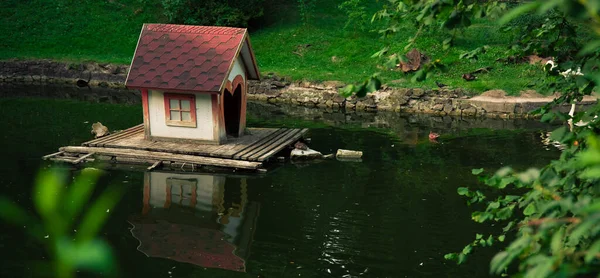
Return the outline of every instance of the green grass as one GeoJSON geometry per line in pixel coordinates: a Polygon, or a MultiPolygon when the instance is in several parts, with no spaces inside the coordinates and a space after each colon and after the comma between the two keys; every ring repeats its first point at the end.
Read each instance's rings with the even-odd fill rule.
{"type": "MultiPolygon", "coordinates": [[[[391,42],[395,42],[392,50],[401,51],[409,37],[415,34],[416,29],[409,24],[394,38],[383,41],[376,32],[344,30],[346,16],[336,7],[342,0],[322,0],[317,2],[314,15],[306,25],[302,23],[296,9],[295,0],[286,5],[268,6],[262,28],[251,33],[252,42],[262,74],[273,73],[282,76],[288,76],[295,80],[321,81],[328,80],[338,80],[346,83],[359,82],[374,73],[383,71],[381,77],[392,86],[435,88],[435,80],[456,88],[465,88],[475,93],[493,89],[503,89],[514,95],[525,88],[532,80],[542,75],[541,68],[527,65],[503,65],[494,61],[499,57],[503,57],[506,43],[511,40],[511,36],[499,32],[497,26],[488,21],[481,21],[456,36],[456,46],[445,51],[441,47],[445,35],[439,30],[423,32],[415,46],[432,58],[438,58],[450,67],[448,72],[435,74],[423,83],[410,83],[410,76],[398,71],[384,71],[377,67],[378,59],[370,58],[372,54],[391,42]],[[484,45],[489,45],[490,49],[476,62],[457,59],[461,53],[484,45]],[[462,74],[488,65],[494,67],[490,73],[478,75],[478,80],[467,82],[460,78],[462,74]]],[[[0,3],[0,59],[20,58],[31,59],[45,58],[77,62],[86,61],[109,62],[126,64],[130,63],[142,24],[146,22],[165,22],[156,1],[127,0],[5,0],[0,3]]],[[[369,8],[369,16],[378,9],[381,2],[373,2],[369,8]]]]}
{"type": "MultiPolygon", "coordinates": [[[[446,51],[442,49],[442,41],[449,35],[440,30],[424,30],[414,46],[431,58],[439,59],[450,68],[446,73],[436,73],[424,82],[411,83],[411,75],[405,74],[398,70],[387,71],[377,67],[379,61],[371,57],[373,53],[394,41],[390,52],[402,52],[406,43],[418,30],[408,22],[396,37],[384,40],[375,32],[365,32],[343,29],[346,19],[344,14],[332,4],[332,0],[319,2],[329,7],[320,10],[327,12],[323,15],[317,15],[310,24],[304,25],[299,22],[277,25],[252,33],[252,40],[256,53],[259,66],[263,74],[271,72],[290,77],[295,80],[302,79],[311,81],[338,80],[348,83],[360,81],[376,72],[380,72],[384,80],[392,87],[427,88],[437,88],[435,80],[455,88],[465,88],[474,93],[478,93],[493,89],[504,89],[510,94],[516,94],[520,91],[528,89],[533,80],[543,76],[542,68],[525,64],[513,65],[506,65],[496,62],[498,58],[505,57],[506,46],[512,39],[511,34],[501,33],[498,26],[492,22],[482,20],[462,32],[457,33],[455,46],[446,51]],[[488,44],[489,50],[476,61],[459,59],[460,54],[488,44]],[[489,73],[479,74],[477,80],[468,82],[461,78],[463,73],[469,73],[477,69],[490,66],[494,68],[489,73]],[[308,44],[312,45],[306,49],[301,47],[308,44]]],[[[370,14],[378,9],[375,5],[370,10],[370,14]]],[[[372,30],[378,28],[371,25],[372,30]]]]}
{"type": "Polygon", "coordinates": [[[0,4],[0,59],[19,58],[46,58],[70,61],[82,61],[91,60],[101,62],[110,62],[126,64],[130,63],[139,34],[142,23],[155,21],[159,19],[157,9],[142,5],[139,0],[27,0],[2,0],[0,4]]]}

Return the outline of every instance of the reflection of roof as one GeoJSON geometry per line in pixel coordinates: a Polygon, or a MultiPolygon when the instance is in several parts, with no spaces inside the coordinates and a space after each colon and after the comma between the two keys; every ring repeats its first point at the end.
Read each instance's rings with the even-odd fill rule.
{"type": "Polygon", "coordinates": [[[232,65],[233,60],[241,47],[246,35],[246,29],[240,28],[200,26],[159,24],[145,24],[142,29],[125,86],[137,88],[151,88],[155,89],[209,92],[218,92],[232,65]]]}
{"type": "Polygon", "coordinates": [[[134,227],[131,231],[133,236],[141,242],[138,250],[151,257],[159,257],[194,264],[204,267],[219,268],[236,271],[245,271],[245,261],[234,254],[235,246],[225,240],[226,234],[220,231],[179,224],[173,224],[162,221],[150,224],[144,223],[133,223],[134,227]]]}

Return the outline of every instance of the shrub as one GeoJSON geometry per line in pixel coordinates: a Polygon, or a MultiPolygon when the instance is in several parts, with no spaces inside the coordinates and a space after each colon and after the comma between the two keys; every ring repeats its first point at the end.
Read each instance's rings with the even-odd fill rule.
{"type": "Polygon", "coordinates": [[[343,29],[350,29],[351,26],[355,31],[359,30],[364,31],[368,30],[369,24],[369,17],[367,13],[367,9],[365,5],[364,0],[346,0],[337,7],[344,12],[348,18],[346,23],[343,29]]]}
{"type": "Polygon", "coordinates": [[[169,22],[173,23],[197,25],[211,25],[241,27],[246,27],[250,19],[257,18],[263,15],[263,6],[264,0],[159,0],[164,10],[163,11],[169,22]]]}

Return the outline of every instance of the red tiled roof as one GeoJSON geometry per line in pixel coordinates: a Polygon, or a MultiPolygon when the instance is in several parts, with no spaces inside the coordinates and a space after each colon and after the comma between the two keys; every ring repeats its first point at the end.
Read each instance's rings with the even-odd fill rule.
{"type": "Polygon", "coordinates": [[[245,37],[246,29],[240,28],[160,24],[144,24],[126,82],[127,87],[185,91],[208,92],[218,92],[232,65],[232,61],[245,37]]]}
{"type": "Polygon", "coordinates": [[[223,239],[231,236],[219,230],[208,229],[182,224],[174,224],[160,221],[155,224],[149,223],[135,223],[134,227],[131,231],[132,235],[141,242],[140,243],[138,250],[148,256],[171,259],[181,262],[189,263],[204,267],[218,268],[242,272],[245,272],[245,259],[238,257],[235,253],[237,246],[223,239]]]}

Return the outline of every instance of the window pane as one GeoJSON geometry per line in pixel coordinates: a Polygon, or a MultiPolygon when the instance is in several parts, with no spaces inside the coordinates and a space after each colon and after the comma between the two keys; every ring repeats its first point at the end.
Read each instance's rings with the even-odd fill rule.
{"type": "Polygon", "coordinates": [[[175,121],[179,121],[181,120],[180,116],[180,112],[178,111],[170,111],[170,120],[175,121]]]}
{"type": "Polygon", "coordinates": [[[190,111],[190,101],[188,100],[181,100],[181,110],[186,111],[190,111]]]}
{"type": "Polygon", "coordinates": [[[178,110],[180,109],[179,104],[179,100],[175,99],[170,99],[170,109],[173,110],[178,110]]]}
{"type": "Polygon", "coordinates": [[[181,116],[183,121],[191,121],[191,113],[189,112],[181,112],[181,116]]]}

